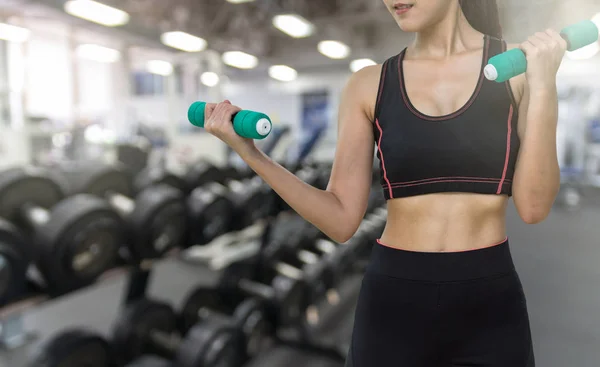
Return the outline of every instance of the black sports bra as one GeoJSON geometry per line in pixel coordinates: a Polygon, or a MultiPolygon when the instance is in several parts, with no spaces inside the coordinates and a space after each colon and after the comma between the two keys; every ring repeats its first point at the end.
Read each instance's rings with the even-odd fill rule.
{"type": "Polygon", "coordinates": [[[517,133],[517,108],[509,82],[497,83],[484,79],[483,68],[489,58],[506,50],[506,42],[486,36],[479,82],[471,98],[460,110],[448,115],[435,117],[422,114],[411,104],[405,89],[402,63],[406,49],[383,63],[375,111],[374,135],[381,172],[381,182],[386,200],[396,198],[443,192],[463,192],[512,196],[512,180],[520,143],[517,133]]]}

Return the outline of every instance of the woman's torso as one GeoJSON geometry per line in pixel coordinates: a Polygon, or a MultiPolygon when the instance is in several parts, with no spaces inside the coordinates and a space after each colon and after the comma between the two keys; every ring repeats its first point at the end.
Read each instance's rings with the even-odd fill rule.
{"type": "MultiPolygon", "coordinates": [[[[450,252],[470,250],[489,246],[502,241],[506,238],[505,216],[519,141],[516,135],[516,104],[520,98],[520,93],[510,94],[512,90],[520,91],[520,79],[511,82],[511,91],[507,87],[504,94],[497,86],[483,84],[492,83],[482,78],[482,67],[492,54],[499,53],[501,41],[486,38],[482,44],[475,44],[446,59],[429,59],[402,53],[379,68],[379,74],[373,76],[379,79],[389,73],[386,68],[397,67],[388,79],[398,79],[398,88],[379,85],[377,104],[373,103],[373,117],[375,136],[378,152],[391,152],[382,167],[382,186],[388,202],[388,221],[381,239],[382,244],[407,250],[427,252],[450,252]],[[476,180],[472,190],[461,181],[463,176],[474,176],[486,168],[475,169],[472,175],[465,173],[443,172],[445,165],[427,159],[427,155],[450,147],[465,153],[465,164],[478,163],[500,167],[500,172],[493,181],[476,180]],[[427,176],[459,176],[459,179],[436,180],[437,189],[424,184],[422,193],[414,191],[420,180],[409,181],[410,173],[419,170],[419,164],[425,168],[424,174],[414,176],[432,182],[427,176]],[[491,127],[478,124],[472,114],[484,115],[489,105],[491,127]],[[433,141],[422,141],[439,136],[449,138],[443,142],[453,141],[452,146],[433,141]],[[477,154],[486,155],[494,154],[494,159],[481,159],[474,161],[472,157],[477,154]],[[393,182],[394,172],[406,180],[407,184],[393,182]],[[395,151],[404,150],[401,158],[391,151],[390,143],[395,151]],[[413,124],[413,130],[402,130],[407,126],[393,124],[413,124]],[[499,112],[506,107],[508,120],[499,112]],[[493,146],[487,147],[487,142],[496,142],[496,153],[493,146]],[[454,190],[451,185],[463,185],[454,190]],[[500,144],[501,140],[509,143],[505,146],[500,144]]],[[[483,174],[477,177],[493,177],[483,174]]],[[[480,122],[487,123],[487,117],[480,122]]]]}

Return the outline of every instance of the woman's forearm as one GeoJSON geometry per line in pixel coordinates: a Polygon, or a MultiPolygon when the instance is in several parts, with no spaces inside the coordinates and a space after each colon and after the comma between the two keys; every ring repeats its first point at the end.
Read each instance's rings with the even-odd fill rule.
{"type": "Polygon", "coordinates": [[[321,230],[325,234],[332,239],[339,242],[344,242],[356,232],[353,226],[354,220],[350,219],[348,213],[335,193],[319,189],[304,182],[292,173],[259,150],[255,150],[241,155],[242,157],[253,170],[293,209],[301,216],[321,230]]]}
{"type": "Polygon", "coordinates": [[[529,93],[529,100],[526,118],[526,127],[520,149],[518,171],[515,176],[514,187],[515,202],[526,212],[530,222],[537,222],[545,218],[550,211],[560,186],[560,171],[557,160],[556,137],[557,120],[558,116],[557,92],[555,87],[540,89],[531,89],[529,93]]]}

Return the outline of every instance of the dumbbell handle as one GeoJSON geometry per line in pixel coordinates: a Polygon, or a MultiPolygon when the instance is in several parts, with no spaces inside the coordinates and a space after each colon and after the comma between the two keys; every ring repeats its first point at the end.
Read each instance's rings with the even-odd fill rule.
{"type": "Polygon", "coordinates": [[[105,195],[107,199],[111,205],[118,213],[124,217],[126,217],[134,211],[135,207],[135,201],[132,199],[126,196],[116,192],[109,192],[105,195]]]}
{"type": "Polygon", "coordinates": [[[178,336],[174,334],[170,334],[159,330],[149,330],[148,337],[151,342],[153,347],[161,352],[165,356],[169,358],[173,357],[181,343],[182,339],[178,336]]]}
{"type": "MultiPolygon", "coordinates": [[[[484,70],[484,74],[487,79],[501,83],[526,72],[527,68],[527,58],[523,51],[519,48],[515,48],[495,56],[491,58],[484,70]]],[[[568,44],[567,50],[573,51],[598,41],[598,28],[593,21],[584,21],[565,28],[561,31],[562,38],[566,40],[568,44]]]]}
{"type": "Polygon", "coordinates": [[[21,215],[27,222],[31,227],[41,226],[47,223],[50,219],[50,212],[46,209],[36,205],[29,203],[27,203],[20,208],[21,215]]]}
{"type": "Polygon", "coordinates": [[[201,307],[198,311],[198,319],[201,320],[205,320],[210,318],[214,319],[229,320],[229,318],[225,313],[206,307],[201,307]]]}
{"type": "Polygon", "coordinates": [[[275,291],[271,286],[250,280],[251,279],[240,279],[238,282],[238,287],[246,293],[264,300],[271,300],[275,298],[275,291]]]}
{"type": "MultiPolygon", "coordinates": [[[[257,139],[263,139],[268,136],[272,129],[271,119],[265,114],[253,111],[246,110],[242,110],[233,115],[233,128],[238,135],[248,138],[257,139]]],[[[205,112],[206,102],[202,102],[198,101],[193,103],[188,110],[188,119],[191,124],[203,128],[205,121],[205,112]]]]}

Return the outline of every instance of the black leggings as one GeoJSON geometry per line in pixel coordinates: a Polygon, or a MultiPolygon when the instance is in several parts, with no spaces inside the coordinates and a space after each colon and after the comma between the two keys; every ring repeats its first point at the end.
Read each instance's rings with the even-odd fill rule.
{"type": "Polygon", "coordinates": [[[345,367],[531,367],[535,366],[526,302],[521,283],[513,264],[507,241],[497,245],[479,250],[451,253],[423,253],[398,250],[379,244],[374,245],[369,266],[364,277],[356,311],[352,341],[345,367]]]}

